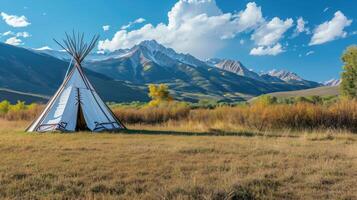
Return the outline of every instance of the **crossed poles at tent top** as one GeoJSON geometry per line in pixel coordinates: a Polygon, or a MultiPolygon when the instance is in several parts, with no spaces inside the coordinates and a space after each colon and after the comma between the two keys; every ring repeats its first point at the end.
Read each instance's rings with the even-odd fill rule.
{"type": "Polygon", "coordinates": [[[99,39],[99,35],[94,35],[90,42],[88,43],[84,42],[84,33],[80,34],[80,33],[75,34],[74,30],[71,37],[66,33],[65,32],[66,38],[67,39],[63,39],[63,44],[54,39],[54,41],[73,57],[79,66],[84,59],[91,51],[95,46],[97,42],[99,39]]]}

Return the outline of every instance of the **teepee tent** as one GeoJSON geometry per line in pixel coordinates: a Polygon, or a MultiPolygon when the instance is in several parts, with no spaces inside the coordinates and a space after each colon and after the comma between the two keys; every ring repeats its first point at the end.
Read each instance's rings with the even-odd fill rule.
{"type": "Polygon", "coordinates": [[[84,59],[95,46],[99,38],[98,36],[94,36],[92,40],[88,43],[83,42],[84,35],[74,34],[70,37],[67,33],[65,39],[62,44],[56,41],[57,43],[71,55],[74,62],[74,65],[65,78],[62,84],[58,90],[48,103],[45,109],[42,113],[27,129],[28,132],[68,131],[91,131],[95,132],[104,131],[114,131],[122,129],[126,127],[119,121],[100,97],[85,75],[82,68],[81,64],[84,59]]]}

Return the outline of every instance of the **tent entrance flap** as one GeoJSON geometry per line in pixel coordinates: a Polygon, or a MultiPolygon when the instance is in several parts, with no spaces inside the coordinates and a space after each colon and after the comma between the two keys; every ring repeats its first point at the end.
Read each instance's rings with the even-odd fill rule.
{"type": "Polygon", "coordinates": [[[89,131],[89,129],[86,122],[83,112],[82,106],[82,102],[80,90],[79,88],[76,88],[77,93],[76,98],[76,103],[78,106],[78,108],[76,120],[76,126],[75,131],[89,131]]]}
{"type": "Polygon", "coordinates": [[[77,117],[77,121],[75,131],[90,131],[90,129],[88,127],[83,114],[82,106],[80,104],[78,107],[77,117]]]}

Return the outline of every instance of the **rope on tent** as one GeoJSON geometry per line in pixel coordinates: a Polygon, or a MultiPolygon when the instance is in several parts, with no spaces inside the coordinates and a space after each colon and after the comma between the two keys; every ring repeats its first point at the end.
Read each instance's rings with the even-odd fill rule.
{"type": "Polygon", "coordinates": [[[71,57],[71,58],[68,68],[66,72],[65,77],[66,78],[68,74],[73,61],[73,57],[71,57]]]}

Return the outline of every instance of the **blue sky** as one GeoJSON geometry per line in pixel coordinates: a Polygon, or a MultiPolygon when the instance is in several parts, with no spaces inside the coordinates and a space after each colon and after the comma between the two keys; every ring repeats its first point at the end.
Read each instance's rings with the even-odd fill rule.
{"type": "Polygon", "coordinates": [[[357,1],[337,0],[316,0],[307,2],[298,0],[257,0],[253,1],[239,0],[114,0],[99,1],[75,0],[0,0],[0,41],[30,48],[37,48],[48,46],[54,49],[59,49],[51,39],[64,37],[64,31],[78,30],[90,34],[99,33],[102,38],[97,50],[110,51],[121,48],[128,48],[143,40],[150,39],[155,39],[159,42],[180,52],[190,53],[202,59],[213,57],[228,58],[240,60],[246,66],[257,71],[267,71],[274,68],[290,70],[309,80],[322,81],[334,78],[338,78],[342,64],[339,57],[347,46],[357,43],[357,15],[355,11],[357,1]]]}

